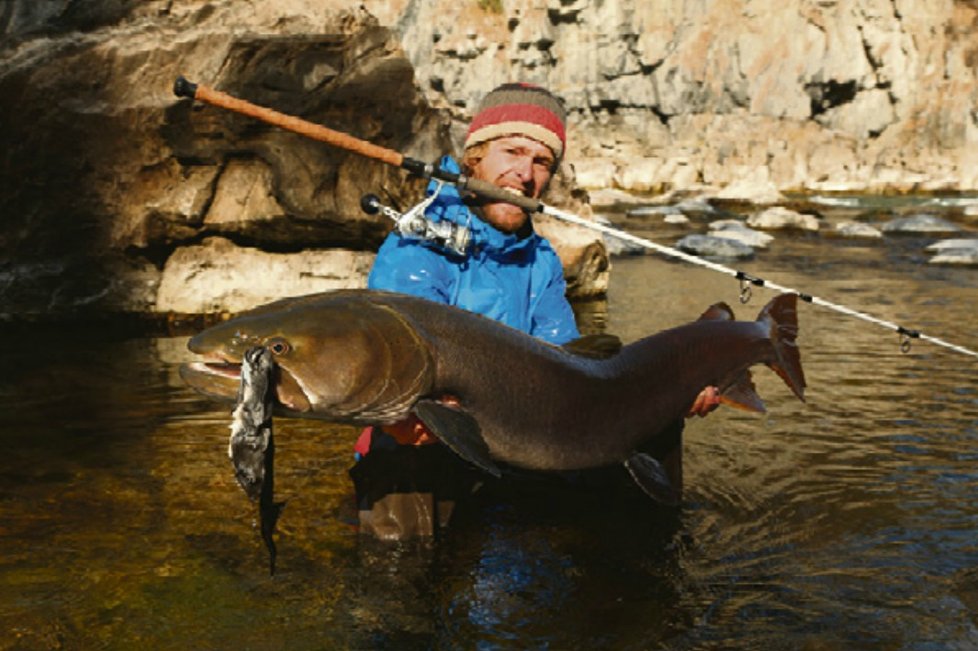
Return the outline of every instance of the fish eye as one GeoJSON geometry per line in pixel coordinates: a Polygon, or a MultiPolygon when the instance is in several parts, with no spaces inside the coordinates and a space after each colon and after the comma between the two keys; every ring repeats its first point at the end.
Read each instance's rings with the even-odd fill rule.
{"type": "Polygon", "coordinates": [[[292,348],[286,340],[279,338],[273,338],[265,345],[273,354],[279,356],[288,353],[292,348]]]}

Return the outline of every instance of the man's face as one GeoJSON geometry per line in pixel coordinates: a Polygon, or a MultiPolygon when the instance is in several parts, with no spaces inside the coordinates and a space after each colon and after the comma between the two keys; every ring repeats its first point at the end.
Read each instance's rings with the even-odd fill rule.
{"type": "MultiPolygon", "coordinates": [[[[526,197],[539,198],[550,179],[555,162],[554,154],[549,147],[531,138],[515,135],[498,138],[489,142],[484,157],[473,166],[471,176],[503,188],[508,188],[526,197]]],[[[520,208],[512,204],[499,202],[483,204],[482,208],[486,220],[498,230],[508,233],[516,232],[526,222],[528,215],[520,208]]]]}

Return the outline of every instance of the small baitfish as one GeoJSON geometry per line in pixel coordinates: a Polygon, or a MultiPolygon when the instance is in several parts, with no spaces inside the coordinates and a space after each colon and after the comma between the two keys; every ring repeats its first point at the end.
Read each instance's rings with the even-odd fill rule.
{"type": "Polygon", "coordinates": [[[261,535],[269,552],[270,574],[274,575],[277,552],[273,534],[284,503],[274,503],[274,442],[272,420],[275,398],[274,383],[275,365],[272,353],[264,346],[256,346],[244,351],[240,366],[240,382],[237,393],[237,402],[233,412],[228,452],[235,470],[235,477],[250,499],[259,503],[261,535]]]}

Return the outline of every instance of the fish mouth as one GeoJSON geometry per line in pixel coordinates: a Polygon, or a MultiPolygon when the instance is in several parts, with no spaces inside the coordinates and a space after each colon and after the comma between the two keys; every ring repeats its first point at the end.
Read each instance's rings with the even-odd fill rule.
{"type": "Polygon", "coordinates": [[[236,400],[241,377],[241,365],[239,361],[235,361],[220,355],[208,355],[197,361],[181,364],[179,371],[181,377],[185,383],[195,390],[209,397],[227,401],[232,401],[236,400]]]}
{"type": "Polygon", "coordinates": [[[188,364],[201,372],[233,379],[240,382],[241,370],[241,365],[240,361],[234,361],[219,355],[210,355],[196,362],[188,364]]]}
{"type": "MultiPolygon", "coordinates": [[[[241,362],[221,354],[207,354],[199,361],[184,363],[179,370],[180,376],[187,385],[196,391],[210,398],[226,402],[233,402],[237,400],[241,379],[241,362]]],[[[280,406],[289,412],[304,413],[311,409],[311,403],[303,388],[290,372],[280,367],[276,367],[275,376],[275,388],[277,400],[280,406]]]]}

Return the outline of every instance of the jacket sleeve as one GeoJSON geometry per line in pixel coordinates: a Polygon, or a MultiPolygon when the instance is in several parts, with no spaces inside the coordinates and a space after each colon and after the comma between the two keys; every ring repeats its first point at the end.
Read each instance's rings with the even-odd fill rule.
{"type": "Polygon", "coordinates": [[[454,284],[450,272],[443,257],[437,252],[417,241],[403,238],[398,233],[391,233],[387,238],[379,250],[368,278],[368,288],[410,294],[436,302],[448,304],[452,302],[454,284]]]}
{"type": "Polygon", "coordinates": [[[548,247],[547,252],[550,257],[549,268],[549,278],[541,290],[533,307],[531,318],[531,334],[553,344],[561,345],[580,337],[572,308],[566,297],[566,282],[564,278],[562,264],[554,251],[548,247]]]}

